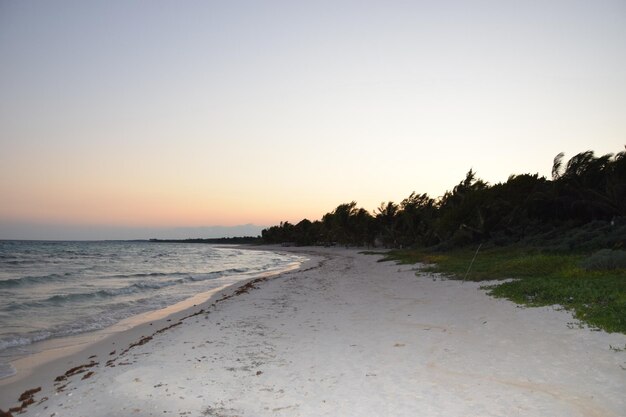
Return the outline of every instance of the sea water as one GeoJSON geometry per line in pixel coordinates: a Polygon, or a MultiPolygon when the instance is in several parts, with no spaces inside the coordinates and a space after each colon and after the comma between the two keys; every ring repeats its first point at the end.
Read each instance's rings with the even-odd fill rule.
{"type": "Polygon", "coordinates": [[[206,244],[114,241],[98,242],[62,242],[0,241],[0,378],[11,376],[15,371],[7,361],[34,352],[36,342],[103,329],[131,316],[166,307],[206,291],[263,273],[281,270],[304,259],[300,256],[267,251],[220,247],[206,244]]]}

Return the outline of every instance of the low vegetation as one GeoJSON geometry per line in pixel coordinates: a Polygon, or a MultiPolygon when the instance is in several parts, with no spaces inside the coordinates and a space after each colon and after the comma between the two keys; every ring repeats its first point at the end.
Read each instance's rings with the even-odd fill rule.
{"type": "Polygon", "coordinates": [[[404,263],[425,263],[424,271],[444,273],[453,279],[463,279],[474,281],[507,280],[499,283],[488,282],[485,287],[491,295],[508,299],[527,306],[544,306],[557,305],[573,312],[576,318],[594,328],[598,328],[611,332],[626,333],[626,267],[614,267],[626,254],[624,250],[602,251],[590,254],[564,254],[517,247],[500,248],[492,247],[479,251],[464,249],[436,252],[425,250],[400,250],[390,252],[383,260],[394,260],[404,263]],[[594,267],[589,270],[590,263],[594,267]]]}

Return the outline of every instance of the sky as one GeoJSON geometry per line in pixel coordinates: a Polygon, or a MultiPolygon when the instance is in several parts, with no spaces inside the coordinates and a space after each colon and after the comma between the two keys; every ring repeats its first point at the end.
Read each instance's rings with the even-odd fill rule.
{"type": "Polygon", "coordinates": [[[589,148],[599,154],[622,152],[626,143],[626,4],[623,0],[425,1],[87,1],[0,1],[0,239],[74,239],[176,237],[211,237],[240,233],[234,226],[252,225],[252,232],[283,221],[316,220],[342,203],[353,201],[372,212],[383,201],[399,202],[414,191],[438,197],[461,181],[470,167],[487,183],[505,182],[510,174],[533,173],[549,176],[554,155],[564,151],[566,159],[589,148]]]}

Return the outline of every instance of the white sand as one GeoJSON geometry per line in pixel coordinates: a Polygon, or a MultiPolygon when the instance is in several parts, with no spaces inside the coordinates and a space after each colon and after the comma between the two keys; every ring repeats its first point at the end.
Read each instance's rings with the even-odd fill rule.
{"type": "MultiPolygon", "coordinates": [[[[593,331],[568,324],[574,321],[569,313],[549,308],[521,308],[510,302],[489,297],[473,283],[438,279],[428,275],[416,276],[411,267],[377,262],[378,257],[358,254],[355,250],[307,248],[312,259],[300,269],[256,284],[257,288],[206,307],[208,312],[190,318],[119,357],[122,348],[159,329],[179,322],[180,316],[148,324],[44,368],[16,384],[1,386],[0,409],[13,406],[24,387],[42,386],[43,390],[33,395],[35,403],[26,409],[25,416],[329,416],[626,416],[626,354],[609,348],[626,346],[626,335],[593,331]],[[51,380],[73,366],[87,363],[94,353],[99,364],[89,369],[96,373],[82,381],[83,373],[68,377],[64,391],[57,393],[51,380]],[[114,367],[105,367],[108,358],[116,358],[114,367]]],[[[211,299],[208,304],[235,290],[231,288],[211,299]]]]}

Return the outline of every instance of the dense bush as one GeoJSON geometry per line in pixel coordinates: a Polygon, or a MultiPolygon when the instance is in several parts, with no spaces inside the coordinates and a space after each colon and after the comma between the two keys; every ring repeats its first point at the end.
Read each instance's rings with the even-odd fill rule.
{"type": "Polygon", "coordinates": [[[485,242],[501,246],[519,243],[561,251],[586,251],[601,248],[615,248],[626,247],[626,152],[596,157],[591,150],[573,156],[566,164],[562,160],[563,154],[557,155],[553,162],[551,180],[533,174],[511,175],[506,182],[490,185],[477,178],[474,171],[470,170],[462,181],[440,198],[434,199],[425,194],[413,193],[399,204],[384,201],[373,213],[357,207],[356,202],[342,204],[316,221],[304,220],[295,225],[288,222],[263,230],[262,237],[266,243],[292,243],[302,245],[319,244],[372,245],[398,248],[425,247],[447,249],[485,242]]]}
{"type": "Polygon", "coordinates": [[[620,250],[603,249],[594,253],[581,261],[581,267],[587,270],[607,270],[626,269],[626,251],[620,250]]]}

